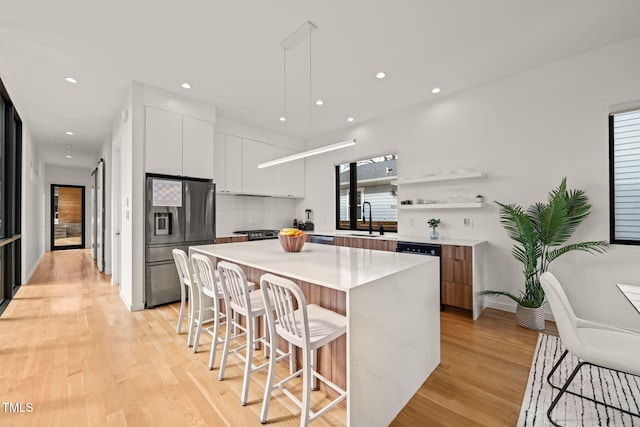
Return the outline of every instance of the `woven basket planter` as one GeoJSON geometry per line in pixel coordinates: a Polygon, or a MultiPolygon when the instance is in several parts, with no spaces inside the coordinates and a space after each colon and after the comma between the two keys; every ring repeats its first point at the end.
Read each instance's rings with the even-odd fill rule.
{"type": "Polygon", "coordinates": [[[519,325],[525,328],[533,330],[543,330],[545,326],[544,306],[538,307],[536,308],[524,307],[520,305],[517,305],[516,312],[516,318],[519,325]]]}

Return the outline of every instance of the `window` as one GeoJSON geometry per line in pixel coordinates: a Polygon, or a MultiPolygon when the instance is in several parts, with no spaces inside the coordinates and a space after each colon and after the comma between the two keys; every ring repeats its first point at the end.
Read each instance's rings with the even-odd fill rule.
{"type": "Polygon", "coordinates": [[[21,226],[20,220],[21,208],[21,150],[22,132],[21,121],[1,80],[0,81],[0,314],[6,306],[21,282],[21,242],[20,238],[21,226]]]}
{"type": "Polygon", "coordinates": [[[368,202],[371,208],[371,227],[377,231],[382,225],[386,231],[397,231],[397,197],[396,186],[392,183],[397,177],[397,154],[391,154],[348,163],[344,163],[336,166],[336,229],[369,230],[369,210],[366,204],[368,202]],[[365,223],[362,218],[368,219],[365,223]]]}
{"type": "Polygon", "coordinates": [[[640,109],[616,113],[609,116],[610,149],[610,237],[611,243],[640,245],[640,109]]]}

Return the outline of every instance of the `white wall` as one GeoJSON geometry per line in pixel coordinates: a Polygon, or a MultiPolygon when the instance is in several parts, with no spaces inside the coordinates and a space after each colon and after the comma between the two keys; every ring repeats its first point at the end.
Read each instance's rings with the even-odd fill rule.
{"type": "Polygon", "coordinates": [[[22,197],[21,230],[22,237],[21,250],[22,269],[21,273],[22,283],[27,283],[31,277],[45,251],[45,210],[44,206],[45,194],[45,167],[37,147],[34,142],[27,126],[23,122],[22,131],[22,197]]]}
{"type": "Polygon", "coordinates": [[[144,231],[142,219],[142,214],[134,215],[136,211],[144,211],[143,193],[144,167],[144,147],[143,143],[144,113],[142,101],[143,95],[143,85],[133,82],[113,122],[112,131],[113,144],[112,151],[119,150],[121,157],[121,182],[119,194],[120,212],[113,212],[113,216],[120,215],[120,255],[118,260],[120,267],[119,276],[120,296],[128,309],[134,311],[144,308],[144,231]],[[122,111],[126,111],[127,119],[123,120],[122,111]]]}
{"type": "MultiPolygon", "coordinates": [[[[640,87],[637,76],[640,72],[640,38],[635,38],[520,74],[461,93],[443,97],[439,102],[420,105],[310,142],[308,146],[313,147],[354,137],[359,141],[355,147],[307,159],[307,199],[297,204],[298,213],[308,207],[314,210],[316,229],[332,230],[335,223],[334,164],[397,150],[399,155],[398,173],[401,178],[452,169],[469,168],[484,171],[488,176],[485,180],[400,187],[399,198],[446,198],[449,189],[465,188],[468,198],[481,193],[489,203],[484,208],[475,210],[405,211],[399,213],[400,234],[427,236],[427,219],[434,217],[442,219],[441,233],[445,237],[486,239],[488,243],[487,288],[516,292],[522,288],[521,266],[510,255],[511,242],[498,222],[498,208],[492,201],[515,202],[527,206],[532,202],[545,200],[549,190],[557,186],[563,176],[568,176],[568,186],[585,190],[593,205],[592,213],[575,236],[576,240],[609,240],[608,128],[607,119],[611,105],[640,99],[640,87]],[[463,226],[463,218],[472,218],[474,227],[463,226]]],[[[640,283],[639,247],[615,245],[608,254],[593,256],[581,253],[571,253],[556,261],[551,269],[565,285],[578,316],[638,329],[638,315],[615,287],[616,283],[640,283]]],[[[490,305],[505,309],[515,309],[510,300],[493,299],[490,305]]]]}
{"type": "Polygon", "coordinates": [[[87,168],[68,167],[49,165],[45,165],[45,172],[46,177],[45,194],[45,251],[51,251],[51,184],[85,186],[85,248],[90,248],[91,242],[90,234],[91,206],[91,188],[95,182],[91,174],[91,169],[87,168]]]}

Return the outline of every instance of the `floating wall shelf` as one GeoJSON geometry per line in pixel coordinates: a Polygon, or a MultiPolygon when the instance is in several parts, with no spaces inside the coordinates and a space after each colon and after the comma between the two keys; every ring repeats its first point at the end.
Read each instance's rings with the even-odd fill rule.
{"type": "Polygon", "coordinates": [[[436,209],[457,209],[476,208],[480,208],[484,206],[484,203],[479,203],[471,202],[469,203],[450,203],[428,204],[406,205],[402,205],[398,206],[398,210],[413,210],[436,209]]]}
{"type": "MultiPolygon", "coordinates": [[[[482,178],[486,176],[481,172],[470,172],[466,173],[457,173],[434,175],[420,177],[400,179],[397,180],[395,184],[402,185],[406,184],[423,183],[441,181],[457,180],[475,178],[482,178]]],[[[392,180],[392,186],[394,183],[392,180]]]]}

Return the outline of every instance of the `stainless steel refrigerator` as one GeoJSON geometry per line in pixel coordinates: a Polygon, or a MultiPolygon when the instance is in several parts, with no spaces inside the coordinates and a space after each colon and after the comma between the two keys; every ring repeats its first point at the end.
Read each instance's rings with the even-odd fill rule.
{"type": "Polygon", "coordinates": [[[172,254],[174,248],[184,249],[188,254],[188,246],[214,243],[215,236],[215,184],[210,180],[169,176],[163,175],[147,174],[146,180],[145,271],[145,307],[149,308],[180,300],[181,293],[179,281],[172,254]]]}

